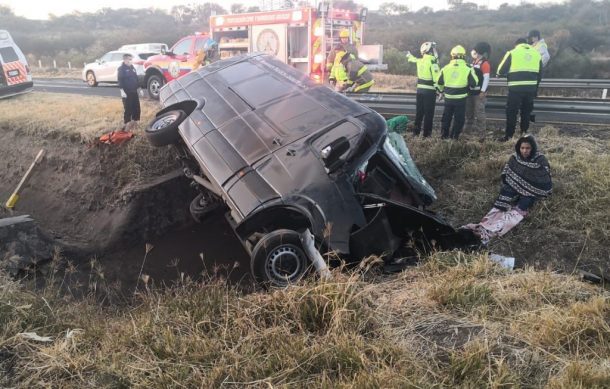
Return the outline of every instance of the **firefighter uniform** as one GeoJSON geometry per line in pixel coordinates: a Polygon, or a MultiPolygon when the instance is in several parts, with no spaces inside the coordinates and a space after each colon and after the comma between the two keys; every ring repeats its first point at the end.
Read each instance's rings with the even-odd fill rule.
{"type": "Polygon", "coordinates": [[[358,60],[358,50],[355,44],[350,42],[350,33],[348,29],[344,28],[340,30],[339,37],[340,40],[337,46],[334,47],[329,54],[327,58],[326,68],[327,72],[330,72],[335,63],[336,55],[341,51],[351,54],[358,60]]]}
{"type": "Polygon", "coordinates": [[[362,62],[356,59],[353,55],[348,53],[344,55],[341,62],[344,64],[347,76],[347,80],[346,84],[352,92],[362,92],[360,93],[368,92],[370,88],[374,85],[374,80],[372,74],[362,62]]]}
{"type": "Polygon", "coordinates": [[[520,123],[521,133],[526,133],[529,127],[530,117],[533,110],[534,102],[541,78],[542,62],[540,53],[534,48],[526,43],[519,43],[511,50],[507,52],[499,66],[498,71],[498,76],[503,77],[507,77],[508,83],[508,93],[506,111],[506,124],[505,135],[503,140],[506,141],[512,137],[515,131],[516,126],[517,114],[520,110],[520,123]]]}
{"type": "Polygon", "coordinates": [[[475,88],[478,83],[478,78],[473,68],[466,63],[464,59],[465,55],[465,50],[462,46],[457,46],[450,51],[452,59],[449,64],[442,68],[438,81],[438,87],[444,93],[445,103],[441,126],[442,132],[442,138],[451,138],[457,140],[463,128],[465,120],[465,105],[470,89],[475,88]],[[453,120],[453,125],[451,129],[451,134],[449,131],[453,120]]]}
{"type": "Polygon", "coordinates": [[[436,95],[437,83],[440,71],[437,58],[431,54],[423,54],[421,59],[409,54],[407,57],[408,61],[417,65],[417,74],[416,115],[414,127],[414,135],[420,135],[422,120],[424,124],[423,131],[423,137],[429,137],[432,132],[432,127],[436,101],[436,95]]]}
{"type": "Polygon", "coordinates": [[[359,92],[363,93],[368,91],[374,84],[374,80],[372,74],[363,63],[358,60],[352,55],[342,51],[337,54],[335,64],[332,69],[330,78],[332,84],[332,80],[336,80],[337,86],[334,90],[343,91],[359,92]]]}

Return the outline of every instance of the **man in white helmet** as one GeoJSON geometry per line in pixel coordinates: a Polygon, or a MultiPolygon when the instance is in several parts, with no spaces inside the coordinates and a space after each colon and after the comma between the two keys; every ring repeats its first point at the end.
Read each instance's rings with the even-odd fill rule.
{"type": "Polygon", "coordinates": [[[463,128],[465,120],[465,104],[470,90],[478,84],[478,78],[473,68],[466,63],[465,58],[466,52],[464,46],[458,45],[450,51],[451,59],[450,63],[441,70],[438,82],[439,89],[443,92],[445,100],[441,126],[442,133],[441,137],[445,139],[450,138],[457,141],[463,128]]]}
{"type": "Polygon", "coordinates": [[[420,50],[422,57],[418,58],[407,52],[407,57],[408,61],[417,64],[417,74],[416,113],[415,124],[413,132],[416,136],[420,134],[422,121],[424,122],[423,137],[429,137],[432,132],[432,126],[436,101],[437,80],[439,76],[440,70],[438,63],[438,56],[436,50],[436,42],[426,42],[421,45],[420,50]]]}

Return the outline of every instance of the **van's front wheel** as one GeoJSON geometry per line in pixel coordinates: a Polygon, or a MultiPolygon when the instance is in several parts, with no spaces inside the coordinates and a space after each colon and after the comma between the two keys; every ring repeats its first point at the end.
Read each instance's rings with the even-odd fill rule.
{"type": "Polygon", "coordinates": [[[265,235],[257,242],[252,251],[251,258],[251,270],[254,277],[257,282],[266,286],[277,287],[284,287],[288,285],[299,281],[307,272],[309,265],[309,260],[302,247],[300,236],[296,231],[284,229],[272,231],[265,235]]]}
{"type": "Polygon", "coordinates": [[[180,138],[178,127],[187,116],[185,112],[181,110],[172,110],[157,116],[149,125],[145,130],[146,137],[153,146],[160,147],[176,143],[180,138]]]}

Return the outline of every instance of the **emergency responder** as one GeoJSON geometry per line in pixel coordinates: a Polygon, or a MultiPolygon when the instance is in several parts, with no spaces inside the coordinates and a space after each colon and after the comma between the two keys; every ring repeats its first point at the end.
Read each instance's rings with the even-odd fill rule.
{"type": "Polygon", "coordinates": [[[118,67],[117,72],[118,83],[124,108],[124,123],[123,130],[130,129],[125,127],[135,126],[140,119],[140,104],[138,92],[139,84],[137,73],[132,63],[133,58],[131,54],[123,54],[123,63],[118,67]]]}
{"type": "Polygon", "coordinates": [[[332,53],[333,58],[333,62],[328,70],[329,74],[329,83],[335,91],[340,91],[343,83],[347,82],[347,76],[344,65],[341,62],[342,57],[345,53],[340,46],[336,46],[332,53]]]}
{"type": "Polygon", "coordinates": [[[532,30],[528,32],[528,43],[540,53],[543,67],[546,67],[550,59],[550,55],[548,51],[548,47],[544,39],[541,39],[540,31],[536,30],[532,30]]]}
{"type": "Polygon", "coordinates": [[[478,134],[484,140],[486,129],[486,116],[485,111],[486,95],[489,84],[491,69],[488,59],[490,55],[491,49],[489,43],[485,42],[478,42],[471,51],[472,62],[471,65],[475,71],[478,79],[478,83],[476,87],[471,90],[466,102],[466,121],[465,126],[466,130],[474,134],[478,134]]]}
{"type": "Polygon", "coordinates": [[[445,104],[441,126],[443,139],[449,138],[457,140],[464,125],[465,117],[465,105],[469,90],[475,87],[478,83],[478,78],[473,68],[466,63],[465,58],[466,52],[463,46],[458,45],[453,48],[450,53],[451,57],[450,63],[441,69],[438,81],[439,90],[444,93],[445,104]],[[453,120],[453,124],[450,134],[449,130],[453,120]]]}
{"type": "Polygon", "coordinates": [[[527,43],[525,39],[521,38],[516,41],[514,48],[506,53],[498,68],[498,77],[507,77],[508,83],[508,93],[506,111],[506,125],[505,134],[501,141],[508,141],[513,135],[515,131],[517,114],[520,110],[520,126],[522,134],[526,133],[529,127],[530,117],[541,78],[542,64],[542,58],[538,51],[527,43]]]}
{"type": "Polygon", "coordinates": [[[335,64],[331,71],[331,75],[334,75],[337,82],[336,90],[346,92],[359,92],[361,93],[368,92],[370,88],[375,84],[371,73],[363,63],[356,59],[354,55],[343,51],[337,53],[335,64]]]}
{"type": "Polygon", "coordinates": [[[205,42],[201,49],[197,51],[195,60],[195,64],[193,70],[195,70],[200,67],[205,66],[213,62],[215,62],[219,59],[218,44],[213,39],[209,38],[205,42]]]}
{"type": "Polygon", "coordinates": [[[438,55],[436,51],[436,42],[424,42],[420,48],[421,58],[417,58],[407,51],[407,57],[408,61],[417,64],[417,75],[418,79],[417,83],[416,104],[416,117],[413,132],[416,136],[420,134],[422,120],[424,124],[423,136],[428,138],[431,134],[436,100],[437,81],[439,76],[440,70],[438,63],[438,55]]]}
{"type": "Polygon", "coordinates": [[[334,47],[328,55],[326,64],[327,72],[330,72],[335,63],[336,56],[339,51],[344,51],[352,54],[358,60],[358,51],[356,45],[350,42],[350,34],[348,29],[345,28],[340,31],[339,36],[340,40],[339,44],[334,47]]]}

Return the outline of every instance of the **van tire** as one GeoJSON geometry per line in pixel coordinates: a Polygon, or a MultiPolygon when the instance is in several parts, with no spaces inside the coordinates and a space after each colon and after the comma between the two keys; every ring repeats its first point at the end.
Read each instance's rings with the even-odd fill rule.
{"type": "Polygon", "coordinates": [[[98,84],[95,75],[93,71],[88,71],[86,74],[87,85],[91,87],[96,87],[98,84]]]}
{"type": "Polygon", "coordinates": [[[302,246],[299,233],[293,230],[284,229],[280,229],[264,235],[256,244],[252,250],[251,259],[251,271],[254,278],[258,283],[266,287],[285,287],[301,280],[308,270],[310,262],[302,246]]]}
{"type": "Polygon", "coordinates": [[[219,209],[222,204],[214,198],[212,194],[206,192],[202,192],[197,195],[191,202],[189,208],[190,213],[195,222],[199,223],[205,220],[207,216],[216,210],[219,209]]]}
{"type": "Polygon", "coordinates": [[[145,133],[148,140],[153,146],[161,147],[179,142],[180,136],[178,130],[179,125],[182,123],[187,116],[185,112],[181,110],[173,110],[164,113],[154,118],[145,130],[145,133]]]}
{"type": "Polygon", "coordinates": [[[163,77],[157,74],[152,74],[147,80],[147,90],[150,98],[155,100],[159,100],[160,92],[161,87],[166,83],[163,77]]]}

